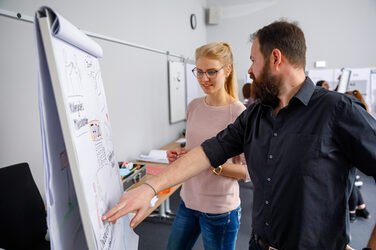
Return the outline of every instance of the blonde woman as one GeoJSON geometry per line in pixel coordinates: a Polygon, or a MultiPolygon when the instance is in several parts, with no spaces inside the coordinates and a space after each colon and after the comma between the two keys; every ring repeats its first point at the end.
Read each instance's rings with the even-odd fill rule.
{"type": "MultiPolygon", "coordinates": [[[[200,234],[202,234],[203,243],[206,250],[235,249],[237,234],[239,228],[241,214],[238,179],[249,179],[246,166],[241,164],[239,156],[229,160],[219,168],[205,171],[183,183],[180,195],[182,199],[169,237],[167,249],[171,250],[192,249],[200,234]]],[[[168,151],[167,155],[170,163],[174,161],[193,148],[200,145],[207,139],[212,137],[232,123],[246,109],[238,99],[237,83],[234,70],[232,47],[228,43],[211,43],[196,49],[196,67],[192,70],[206,96],[195,99],[187,106],[186,151],[172,150],[168,151]]]]}

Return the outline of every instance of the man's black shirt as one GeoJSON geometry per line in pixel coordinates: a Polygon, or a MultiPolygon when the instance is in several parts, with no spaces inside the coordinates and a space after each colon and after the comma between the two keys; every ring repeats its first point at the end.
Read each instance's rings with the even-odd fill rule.
{"type": "Polygon", "coordinates": [[[216,136],[204,142],[202,146],[213,167],[219,166],[229,158],[244,152],[251,179],[254,184],[254,195],[252,217],[253,231],[275,248],[282,249],[344,249],[347,242],[346,235],[346,207],[348,195],[347,182],[349,170],[354,166],[369,175],[376,177],[376,122],[355,98],[314,86],[308,76],[301,88],[285,107],[275,117],[272,107],[259,103],[252,104],[239,116],[237,120],[216,136]]]}

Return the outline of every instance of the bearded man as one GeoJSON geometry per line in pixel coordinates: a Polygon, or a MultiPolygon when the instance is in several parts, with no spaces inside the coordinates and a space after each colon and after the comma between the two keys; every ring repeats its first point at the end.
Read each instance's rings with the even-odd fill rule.
{"type": "Polygon", "coordinates": [[[129,212],[136,211],[136,215],[131,222],[131,226],[138,222],[147,209],[151,198],[159,191],[184,181],[211,167],[218,167],[228,159],[244,152],[249,172],[254,185],[252,220],[253,231],[248,249],[310,249],[345,249],[348,239],[346,232],[346,208],[349,187],[347,181],[350,169],[355,166],[365,173],[376,178],[376,122],[366,111],[360,102],[343,94],[328,91],[314,85],[310,78],[305,76],[306,46],[303,32],[296,24],[283,21],[277,21],[259,30],[251,36],[252,45],[250,58],[252,62],[249,73],[253,79],[252,92],[256,102],[247,108],[234,123],[169,166],[165,171],[138,188],[124,194],[118,204],[106,214],[103,219],[112,222],[129,212]]]}

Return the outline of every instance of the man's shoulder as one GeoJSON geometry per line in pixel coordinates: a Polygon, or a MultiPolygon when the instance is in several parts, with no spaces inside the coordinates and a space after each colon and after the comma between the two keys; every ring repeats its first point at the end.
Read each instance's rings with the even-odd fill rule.
{"type": "Polygon", "coordinates": [[[360,101],[354,97],[346,94],[337,92],[335,91],[331,91],[321,88],[316,88],[312,97],[312,101],[313,103],[317,103],[326,107],[327,108],[333,107],[334,106],[341,110],[342,109],[348,107],[355,104],[355,105],[359,105],[364,108],[364,104],[360,101]]]}
{"type": "Polygon", "coordinates": [[[345,98],[344,94],[333,91],[327,90],[323,88],[319,87],[316,87],[314,91],[314,93],[312,97],[312,101],[319,102],[322,104],[327,105],[333,103],[331,104],[335,104],[339,102],[345,98]]]}

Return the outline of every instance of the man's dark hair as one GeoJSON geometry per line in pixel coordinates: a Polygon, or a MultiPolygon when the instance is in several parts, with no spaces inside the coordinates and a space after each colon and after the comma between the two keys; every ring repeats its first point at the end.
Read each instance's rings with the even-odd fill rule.
{"type": "Polygon", "coordinates": [[[274,49],[279,49],[282,53],[292,65],[305,69],[306,61],[306,46],[304,34],[302,30],[298,26],[295,22],[290,23],[286,21],[276,21],[264,27],[251,35],[251,41],[258,39],[260,45],[260,49],[265,59],[269,56],[274,49]]]}

